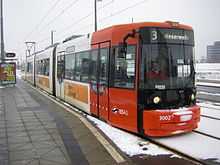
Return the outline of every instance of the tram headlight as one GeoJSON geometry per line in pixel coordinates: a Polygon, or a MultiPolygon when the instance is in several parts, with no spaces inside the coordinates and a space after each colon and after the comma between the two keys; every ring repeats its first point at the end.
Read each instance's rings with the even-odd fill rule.
{"type": "Polygon", "coordinates": [[[159,96],[157,96],[153,98],[153,102],[156,104],[158,104],[161,100],[159,96]]]}
{"type": "Polygon", "coordinates": [[[193,93],[191,96],[191,100],[194,101],[195,99],[195,95],[193,93]]]}

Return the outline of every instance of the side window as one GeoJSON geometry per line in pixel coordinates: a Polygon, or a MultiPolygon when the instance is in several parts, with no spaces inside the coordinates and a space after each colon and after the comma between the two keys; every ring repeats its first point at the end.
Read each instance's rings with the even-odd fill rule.
{"type": "Polygon", "coordinates": [[[98,69],[97,71],[98,64],[97,66],[98,56],[98,50],[92,50],[91,53],[91,57],[90,62],[91,60],[90,65],[90,74],[91,82],[95,83],[96,81],[97,83],[98,69]]]}
{"type": "Polygon", "coordinates": [[[65,62],[64,55],[61,55],[57,57],[57,78],[59,79],[63,79],[64,77],[65,62]]]}
{"type": "Polygon", "coordinates": [[[74,78],[78,81],[87,82],[89,81],[89,65],[90,61],[89,56],[89,51],[85,52],[76,53],[76,60],[75,75],[76,77],[74,78]]]}
{"type": "Polygon", "coordinates": [[[50,60],[49,59],[45,59],[45,70],[44,75],[49,76],[49,72],[50,64],[50,60]]]}
{"type": "Polygon", "coordinates": [[[28,73],[32,73],[33,69],[33,65],[32,62],[28,62],[27,65],[27,71],[28,73]]]}
{"type": "Polygon", "coordinates": [[[68,54],[70,55],[66,55],[65,58],[65,77],[66,79],[75,80],[75,54],[68,54]]]}
{"type": "Polygon", "coordinates": [[[47,59],[37,61],[37,74],[42,75],[49,76],[50,61],[49,58],[47,59]]]}
{"type": "Polygon", "coordinates": [[[120,57],[118,54],[118,48],[116,47],[114,52],[115,52],[114,60],[113,73],[113,85],[114,87],[127,88],[134,88],[135,82],[135,63],[136,47],[134,46],[128,46],[127,48],[127,52],[126,57],[120,57]]]}
{"type": "Polygon", "coordinates": [[[100,71],[99,69],[100,73],[100,83],[104,85],[104,84],[107,85],[107,79],[108,75],[107,68],[108,55],[108,51],[109,49],[107,48],[103,48],[105,49],[100,49],[100,71]]]}

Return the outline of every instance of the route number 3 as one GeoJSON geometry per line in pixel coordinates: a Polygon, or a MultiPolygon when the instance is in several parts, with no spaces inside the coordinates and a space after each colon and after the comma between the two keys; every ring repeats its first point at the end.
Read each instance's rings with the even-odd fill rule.
{"type": "Polygon", "coordinates": [[[157,31],[152,31],[152,39],[153,41],[157,40],[157,31]]]}

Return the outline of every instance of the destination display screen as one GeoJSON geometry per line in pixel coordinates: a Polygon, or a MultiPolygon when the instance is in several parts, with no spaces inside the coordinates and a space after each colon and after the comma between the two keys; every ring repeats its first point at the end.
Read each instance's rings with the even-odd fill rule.
{"type": "Polygon", "coordinates": [[[141,28],[140,31],[141,38],[144,44],[157,43],[159,44],[160,43],[179,44],[194,45],[194,35],[192,30],[171,29],[158,28],[141,28]]]}

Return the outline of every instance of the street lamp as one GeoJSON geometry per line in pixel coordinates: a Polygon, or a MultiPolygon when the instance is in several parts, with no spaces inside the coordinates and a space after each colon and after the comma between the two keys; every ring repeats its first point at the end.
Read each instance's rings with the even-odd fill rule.
{"type": "Polygon", "coordinates": [[[97,2],[101,2],[103,0],[94,0],[94,9],[95,7],[94,11],[95,9],[94,15],[95,13],[94,19],[95,17],[95,33],[97,30],[97,2]]]}

